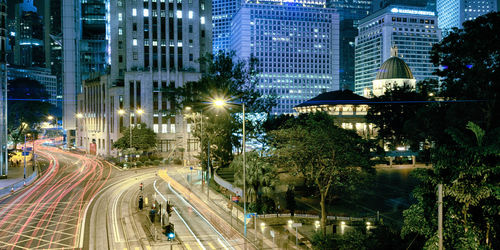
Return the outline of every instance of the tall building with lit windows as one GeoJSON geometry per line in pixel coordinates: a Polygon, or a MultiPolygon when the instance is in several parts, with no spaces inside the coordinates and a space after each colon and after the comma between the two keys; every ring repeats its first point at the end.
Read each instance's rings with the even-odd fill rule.
{"type": "Polygon", "coordinates": [[[380,10],[365,18],[360,21],[358,26],[359,34],[356,38],[355,43],[355,93],[359,95],[369,96],[372,90],[372,82],[375,78],[382,63],[388,59],[391,55],[391,47],[397,47],[398,51],[398,56],[408,65],[417,81],[432,78],[438,78],[432,74],[437,69],[431,61],[430,54],[433,45],[441,40],[441,32],[438,26],[438,19],[435,12],[425,8],[395,5],[390,6],[380,10]]]}
{"type": "Polygon", "coordinates": [[[78,97],[78,114],[77,145],[89,150],[95,147],[95,153],[103,155],[116,155],[117,151],[112,148],[112,144],[121,136],[121,128],[144,123],[157,134],[159,151],[166,154],[182,147],[186,153],[197,150],[198,142],[186,135],[190,128],[176,108],[171,92],[173,88],[181,86],[186,82],[199,80],[203,69],[198,60],[202,55],[212,51],[211,1],[205,0],[110,0],[107,5],[110,9],[107,13],[106,32],[110,67],[106,74],[83,81],[83,92],[78,97]],[[136,111],[141,110],[141,115],[136,111]]]}
{"type": "Polygon", "coordinates": [[[461,28],[464,21],[473,20],[479,16],[484,15],[490,12],[498,11],[498,2],[495,0],[436,0],[436,5],[439,24],[439,28],[445,32],[454,27],[461,28]]]}
{"type": "Polygon", "coordinates": [[[339,89],[339,16],[335,9],[325,7],[326,1],[310,0],[281,1],[275,0],[262,1],[248,1],[242,5],[233,18],[232,24],[231,47],[239,58],[247,59],[251,56],[258,58],[258,91],[265,96],[274,93],[278,96],[278,105],[272,110],[272,114],[294,113],[293,107],[321,93],[339,89]]]}
{"type": "Polygon", "coordinates": [[[61,41],[62,49],[62,62],[63,128],[65,132],[67,145],[72,147],[75,143],[77,100],[77,96],[82,90],[82,84],[85,80],[94,78],[106,73],[108,69],[110,61],[110,53],[109,40],[110,29],[109,25],[110,19],[109,13],[112,0],[63,0],[61,4],[61,15],[62,37],[61,41]]]}
{"type": "Polygon", "coordinates": [[[213,33],[213,53],[217,53],[221,50],[226,51],[230,49],[231,37],[231,25],[232,19],[234,15],[240,7],[243,0],[212,0],[212,11],[213,33]]]}
{"type": "Polygon", "coordinates": [[[8,172],[8,162],[7,145],[8,141],[7,132],[7,62],[6,58],[7,42],[7,4],[6,0],[0,0],[0,177],[7,176],[8,172]]]}

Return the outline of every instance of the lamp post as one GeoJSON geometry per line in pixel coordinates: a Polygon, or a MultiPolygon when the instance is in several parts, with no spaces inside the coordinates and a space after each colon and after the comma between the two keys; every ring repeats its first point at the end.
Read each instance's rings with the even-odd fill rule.
{"type": "MultiPolygon", "coordinates": [[[[243,193],[244,215],[244,234],[245,238],[247,236],[246,209],[246,153],[245,155],[246,147],[246,136],[245,125],[246,121],[245,114],[245,103],[241,102],[242,108],[242,134],[243,132],[242,139],[242,143],[243,151],[242,149],[243,159],[243,193]]],[[[228,101],[221,99],[217,99],[213,101],[213,105],[220,108],[226,105],[228,101]]]]}
{"type": "MultiPolygon", "coordinates": [[[[134,112],[133,112],[129,110],[129,148],[132,148],[132,116],[134,112]]],[[[135,110],[135,113],[138,113],[136,114],[141,115],[145,112],[141,109],[139,108],[135,110]]],[[[120,115],[124,115],[127,111],[123,109],[119,109],[121,110],[118,110],[118,114],[120,115]]]]}
{"type": "MultiPolygon", "coordinates": [[[[206,173],[207,173],[205,177],[206,181],[207,188],[207,201],[209,198],[209,183],[210,165],[210,145],[208,140],[207,151],[207,169],[206,173]]],[[[203,110],[200,110],[200,123],[201,129],[200,144],[202,147],[203,143],[202,139],[203,135],[203,110]]],[[[184,108],[189,111],[192,110],[192,109],[193,108],[189,107],[184,108]]],[[[203,178],[201,179],[204,181],[203,179],[203,178]]]]}
{"type": "Polygon", "coordinates": [[[54,121],[55,119],[55,123],[54,127],[57,128],[57,117],[55,117],[51,115],[50,114],[47,118],[50,122],[51,124],[53,119],[54,121]]]}

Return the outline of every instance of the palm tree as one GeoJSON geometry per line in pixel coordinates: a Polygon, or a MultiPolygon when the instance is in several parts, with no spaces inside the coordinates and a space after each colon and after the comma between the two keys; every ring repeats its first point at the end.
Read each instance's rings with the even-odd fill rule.
{"type": "MultiPolygon", "coordinates": [[[[247,200],[256,201],[258,197],[265,196],[271,196],[274,190],[274,187],[277,181],[277,174],[274,167],[263,157],[260,156],[258,152],[253,151],[251,152],[247,152],[246,157],[246,194],[247,200]]],[[[235,185],[242,187],[243,185],[243,161],[242,154],[234,159],[230,166],[235,170],[234,179],[235,185]]]]}

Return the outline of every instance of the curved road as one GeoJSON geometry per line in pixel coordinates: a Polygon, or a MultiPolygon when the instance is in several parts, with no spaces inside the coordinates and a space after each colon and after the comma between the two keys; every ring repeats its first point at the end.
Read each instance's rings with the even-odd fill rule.
{"type": "Polygon", "coordinates": [[[68,152],[55,148],[37,145],[37,153],[51,162],[49,168],[42,173],[42,177],[29,187],[0,201],[0,249],[30,249],[77,248],[79,232],[85,209],[90,199],[104,187],[111,174],[111,166],[93,158],[68,152]]]}

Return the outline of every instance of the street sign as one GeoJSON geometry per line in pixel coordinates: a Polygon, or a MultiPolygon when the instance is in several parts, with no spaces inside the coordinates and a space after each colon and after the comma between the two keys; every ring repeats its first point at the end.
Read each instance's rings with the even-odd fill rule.
{"type": "Polygon", "coordinates": [[[28,152],[22,152],[22,156],[29,156],[30,153],[28,152]]]}
{"type": "Polygon", "coordinates": [[[238,203],[239,201],[239,196],[232,196],[232,201],[238,203]]]}
{"type": "Polygon", "coordinates": [[[302,223],[294,223],[293,222],[292,227],[302,227],[302,223]]]}
{"type": "Polygon", "coordinates": [[[27,151],[32,151],[34,149],[31,147],[27,147],[27,149],[26,147],[27,151]]]}
{"type": "Polygon", "coordinates": [[[256,213],[247,213],[246,217],[249,218],[254,217],[252,216],[256,216],[256,213]]]}
{"type": "Polygon", "coordinates": [[[193,168],[194,167],[190,166],[190,170],[193,170],[193,168]]]}
{"type": "Polygon", "coordinates": [[[275,235],[275,232],[272,230],[270,230],[270,234],[274,239],[275,235]]]}

